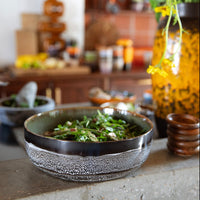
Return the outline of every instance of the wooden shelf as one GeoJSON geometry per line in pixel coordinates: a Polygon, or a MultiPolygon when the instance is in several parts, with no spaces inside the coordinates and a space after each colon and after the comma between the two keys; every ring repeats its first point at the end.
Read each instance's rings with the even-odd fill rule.
{"type": "Polygon", "coordinates": [[[105,90],[127,90],[131,92],[135,93],[138,98],[142,97],[144,90],[151,88],[151,80],[150,75],[143,71],[133,71],[129,72],[119,72],[107,74],[96,73],[84,74],[56,74],[49,76],[45,74],[36,75],[32,76],[17,76],[12,73],[4,80],[9,82],[9,85],[5,87],[0,87],[0,97],[3,97],[18,93],[23,85],[30,81],[35,81],[38,85],[38,95],[45,95],[51,97],[55,100],[57,104],[71,103],[80,102],[85,102],[89,101],[88,96],[89,90],[93,87],[99,87],[105,90]]]}
{"type": "Polygon", "coordinates": [[[91,72],[90,68],[87,66],[72,66],[68,67],[55,69],[28,69],[12,68],[12,72],[15,77],[34,76],[51,76],[68,75],[86,74],[90,74],[91,72]]]}

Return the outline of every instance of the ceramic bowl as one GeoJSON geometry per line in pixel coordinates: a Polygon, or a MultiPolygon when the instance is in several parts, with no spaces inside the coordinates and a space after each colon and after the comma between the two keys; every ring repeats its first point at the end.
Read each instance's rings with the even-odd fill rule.
{"type": "Polygon", "coordinates": [[[115,102],[107,102],[100,105],[100,107],[106,108],[107,107],[115,108],[119,109],[126,110],[133,112],[136,111],[135,106],[135,104],[134,103],[126,102],[128,103],[124,102],[117,102],[113,101],[115,102]]]}
{"type": "Polygon", "coordinates": [[[57,109],[32,116],[25,121],[25,136],[26,150],[29,157],[35,166],[48,173],[67,180],[91,182],[104,181],[119,178],[135,172],[144,162],[148,157],[150,150],[153,132],[152,130],[153,126],[152,122],[144,116],[127,111],[119,110],[112,108],[88,107],[80,107],[78,108],[71,108],[57,109]],[[133,123],[145,129],[145,133],[137,137],[125,140],[104,142],[80,142],[55,139],[43,136],[43,132],[51,130],[59,124],[63,124],[68,120],[82,119],[84,115],[90,117],[97,113],[97,109],[103,113],[106,113],[114,117],[124,119],[129,123],[133,123]]]}
{"type": "Polygon", "coordinates": [[[55,103],[53,99],[43,96],[37,96],[36,98],[40,100],[46,101],[47,102],[43,105],[34,107],[35,108],[28,108],[16,107],[12,107],[4,106],[3,103],[11,99],[11,97],[4,98],[0,99],[0,122],[6,125],[12,126],[19,127],[24,125],[24,121],[29,117],[35,114],[51,110],[55,108],[55,103]]]}
{"type": "Polygon", "coordinates": [[[92,104],[96,106],[99,106],[104,103],[109,102],[113,102],[120,103],[118,102],[130,103],[134,103],[136,99],[136,97],[133,93],[126,91],[111,90],[109,91],[103,91],[104,93],[108,95],[109,96],[105,96],[105,99],[103,94],[101,97],[89,94],[89,99],[92,104]]]}

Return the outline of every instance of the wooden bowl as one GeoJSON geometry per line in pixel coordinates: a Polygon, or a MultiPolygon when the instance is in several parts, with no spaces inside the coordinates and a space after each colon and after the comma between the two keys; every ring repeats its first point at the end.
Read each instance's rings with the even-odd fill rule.
{"type": "Polygon", "coordinates": [[[178,114],[172,113],[168,115],[167,115],[166,119],[167,123],[168,123],[167,128],[168,141],[167,146],[170,152],[172,152],[177,155],[185,157],[191,156],[195,154],[199,153],[199,140],[200,136],[199,131],[199,119],[191,115],[187,114],[178,114]]]}
{"type": "Polygon", "coordinates": [[[200,123],[199,119],[191,115],[187,114],[180,114],[170,113],[172,114],[168,114],[166,118],[167,122],[171,126],[175,128],[184,129],[196,129],[200,127],[200,123]]]}

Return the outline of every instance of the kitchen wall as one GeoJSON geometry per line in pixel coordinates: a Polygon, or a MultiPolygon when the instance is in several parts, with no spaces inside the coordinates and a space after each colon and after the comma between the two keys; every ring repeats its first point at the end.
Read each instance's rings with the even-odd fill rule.
{"type": "Polygon", "coordinates": [[[121,38],[128,38],[132,40],[134,44],[134,47],[152,47],[154,42],[154,38],[157,27],[157,24],[154,13],[149,11],[150,12],[136,12],[128,10],[124,10],[122,11],[121,11],[117,14],[113,14],[98,12],[87,12],[85,16],[85,20],[86,26],[90,26],[88,25],[91,24],[96,20],[103,20],[107,22],[111,23],[115,25],[118,31],[121,38]]]}
{"type": "Polygon", "coordinates": [[[150,10],[148,11],[138,12],[128,9],[122,10],[116,14],[111,14],[107,12],[97,12],[94,10],[87,10],[85,17],[86,30],[85,35],[86,35],[85,46],[86,49],[92,49],[95,40],[103,43],[114,42],[109,39],[112,36],[118,35],[119,38],[125,38],[133,40],[134,54],[133,65],[133,69],[146,69],[151,62],[155,33],[157,29],[157,24],[154,13],[150,10]],[[105,28],[102,33],[99,28],[98,21],[105,22],[107,26],[112,24],[112,30],[109,34],[105,34],[105,28]],[[90,40],[86,38],[93,38],[90,40]]]}
{"type": "MultiPolygon", "coordinates": [[[[16,49],[15,42],[15,32],[17,29],[21,29],[21,19],[20,17],[22,13],[38,13],[38,14],[42,13],[43,7],[43,2],[46,0],[6,0],[1,2],[0,23],[1,27],[0,28],[0,67],[4,67],[6,65],[13,64],[16,58],[15,47],[16,49]]],[[[76,39],[80,47],[82,48],[84,44],[84,12],[85,0],[61,0],[65,5],[65,11],[64,15],[61,20],[67,24],[67,30],[63,34],[63,38],[76,39]]]]}

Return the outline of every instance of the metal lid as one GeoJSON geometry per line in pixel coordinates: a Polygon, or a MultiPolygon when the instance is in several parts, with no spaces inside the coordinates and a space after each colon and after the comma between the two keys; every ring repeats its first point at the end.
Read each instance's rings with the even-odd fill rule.
{"type": "Polygon", "coordinates": [[[200,7],[199,3],[180,3],[182,4],[178,4],[179,16],[182,17],[195,18],[199,18],[199,5],[200,7]]]}

